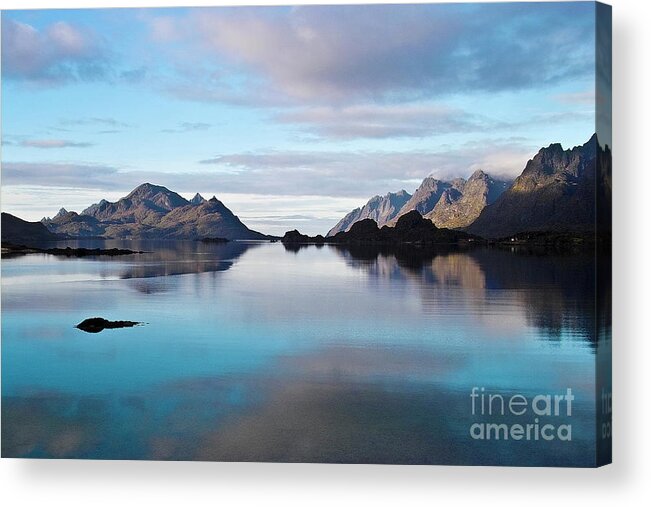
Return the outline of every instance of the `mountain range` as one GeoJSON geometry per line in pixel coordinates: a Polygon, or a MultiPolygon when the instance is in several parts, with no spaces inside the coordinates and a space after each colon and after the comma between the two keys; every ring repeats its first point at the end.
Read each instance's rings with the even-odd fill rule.
{"type": "Polygon", "coordinates": [[[349,230],[353,224],[365,219],[371,219],[375,221],[379,227],[384,226],[393,219],[396,218],[405,205],[413,196],[403,190],[395,193],[389,193],[384,196],[377,195],[371,198],[363,207],[354,209],[340,220],[327,234],[327,236],[333,236],[340,232],[345,232],[349,230]]]}
{"type": "Polygon", "coordinates": [[[596,219],[598,227],[609,227],[611,203],[611,153],[609,147],[601,148],[595,134],[584,145],[565,150],[557,143],[541,149],[526,165],[522,173],[513,181],[496,178],[480,170],[474,172],[467,180],[460,178],[447,181],[426,177],[412,196],[405,191],[372,197],[363,207],[355,209],[342,218],[326,235],[331,237],[342,231],[348,231],[356,222],[370,218],[382,225],[394,226],[400,217],[412,211],[417,211],[440,228],[463,230],[487,238],[500,238],[524,232],[548,231],[563,232],[588,232],[594,230],[596,219]]]}
{"type": "MultiPolygon", "coordinates": [[[[419,214],[440,229],[453,229],[486,238],[504,238],[521,233],[559,232],[588,233],[597,230],[610,230],[612,162],[610,149],[599,145],[597,138],[594,134],[584,145],[565,150],[557,143],[541,149],[526,165],[522,173],[512,182],[491,176],[480,170],[476,171],[467,179],[459,178],[446,181],[427,176],[412,195],[404,190],[372,198],[363,206],[348,213],[326,234],[329,239],[340,233],[350,231],[354,224],[364,221],[373,221],[380,230],[383,226],[394,227],[402,216],[419,214]]],[[[102,200],[79,213],[62,208],[53,218],[44,218],[40,222],[27,222],[6,213],[2,214],[2,241],[18,243],[68,237],[93,237],[135,239],[197,239],[214,238],[237,239],[270,239],[270,237],[250,229],[216,197],[207,200],[197,193],[190,201],[162,186],[144,183],[116,202],[102,200]]]]}
{"type": "Polygon", "coordinates": [[[459,229],[470,225],[479,215],[484,207],[494,202],[510,185],[509,181],[494,178],[478,169],[468,180],[457,178],[450,181],[439,180],[430,176],[425,179],[412,195],[403,190],[383,196],[374,196],[363,207],[353,210],[344,217],[326,234],[329,238],[340,232],[348,231],[354,223],[364,219],[374,219],[380,228],[384,225],[394,226],[400,217],[412,211],[417,211],[423,216],[431,220],[438,228],[459,229]]]}
{"type": "Polygon", "coordinates": [[[52,218],[44,218],[40,221],[53,233],[71,236],[117,238],[132,239],[136,238],[149,239],[197,239],[215,237],[230,239],[267,239],[265,235],[248,228],[220,201],[214,196],[208,201],[198,194],[191,200],[187,200],[178,194],[162,186],[144,183],[116,202],[102,200],[79,213],[62,209],[52,218]]]}

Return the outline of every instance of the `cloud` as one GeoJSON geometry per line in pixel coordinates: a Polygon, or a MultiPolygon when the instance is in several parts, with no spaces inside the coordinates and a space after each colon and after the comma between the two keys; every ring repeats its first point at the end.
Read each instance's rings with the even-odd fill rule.
{"type": "Polygon", "coordinates": [[[172,42],[177,40],[179,35],[179,31],[177,28],[175,17],[159,15],[148,18],[151,37],[156,41],[161,42],[172,42]]]}
{"type": "Polygon", "coordinates": [[[344,107],[317,107],[282,113],[275,116],[276,121],[304,126],[307,131],[322,137],[338,139],[408,137],[424,137],[441,134],[479,131],[500,127],[497,123],[457,109],[447,107],[430,105],[360,105],[344,107]]]}
{"type": "Polygon", "coordinates": [[[133,126],[128,123],[123,122],[110,117],[83,117],[85,118],[67,119],[61,120],[61,125],[74,126],[88,126],[86,125],[95,126],[102,126],[118,128],[125,128],[133,126]]]}
{"type": "Polygon", "coordinates": [[[196,122],[183,122],[178,124],[176,128],[170,128],[161,130],[161,132],[166,133],[185,133],[190,132],[201,131],[211,129],[212,125],[208,123],[196,122]]]}
{"type": "Polygon", "coordinates": [[[98,165],[62,163],[4,162],[2,172],[3,186],[22,185],[37,185],[49,187],[90,188],[115,188],[116,182],[117,169],[113,167],[98,165]]]}
{"type": "MultiPolygon", "coordinates": [[[[394,101],[473,91],[488,92],[534,88],[576,77],[588,77],[594,68],[594,7],[588,3],[550,4],[529,4],[525,10],[519,4],[314,6],[283,8],[194,9],[182,18],[151,18],[150,23],[152,39],[161,44],[187,43],[213,61],[216,69],[239,74],[250,88],[259,86],[298,101],[342,103],[381,98],[394,101]]],[[[213,91],[216,98],[225,97],[219,88],[213,91]]]]}
{"type": "Polygon", "coordinates": [[[365,197],[403,189],[413,191],[427,175],[432,175],[443,179],[469,175],[479,168],[496,176],[515,177],[521,173],[528,159],[536,153],[538,148],[516,140],[484,140],[486,141],[435,151],[385,152],[327,152],[277,151],[225,154],[201,161],[202,164],[210,164],[216,167],[215,180],[219,182],[219,187],[227,192],[242,192],[266,194],[320,195],[351,197],[365,197]]]}
{"type": "Polygon", "coordinates": [[[61,139],[30,139],[21,141],[19,145],[23,147],[30,147],[43,149],[66,148],[70,147],[83,148],[93,146],[93,143],[83,142],[77,142],[61,139]]]}
{"type": "Polygon", "coordinates": [[[19,140],[20,136],[13,136],[5,134],[3,134],[1,142],[2,146],[15,146],[19,143],[18,138],[19,140]]]}
{"type": "Polygon", "coordinates": [[[70,132],[76,130],[75,127],[87,127],[92,128],[95,134],[115,134],[123,132],[126,129],[133,127],[133,125],[110,117],[82,117],[84,118],[68,119],[63,119],[59,121],[59,126],[49,128],[51,131],[70,132]]]}
{"type": "Polygon", "coordinates": [[[106,77],[108,66],[108,54],[94,34],[90,31],[65,22],[56,22],[40,30],[28,24],[15,21],[3,15],[2,20],[2,78],[26,81],[41,85],[61,84],[68,81],[91,80],[106,77]]]}
{"type": "Polygon", "coordinates": [[[201,162],[202,170],[170,173],[165,172],[134,170],[127,171],[104,165],[58,163],[5,162],[3,166],[3,186],[32,185],[129,191],[146,180],[163,185],[175,191],[193,193],[201,189],[233,194],[312,196],[367,199],[373,195],[401,189],[414,190],[426,176],[432,174],[443,179],[468,175],[480,168],[494,174],[515,176],[522,171],[527,161],[538,150],[520,141],[495,139],[437,151],[381,152],[273,151],[223,154],[201,162]]]}
{"type": "Polygon", "coordinates": [[[149,75],[151,71],[148,67],[144,66],[140,66],[132,69],[122,70],[119,74],[120,79],[128,83],[138,83],[144,81],[149,75]]]}

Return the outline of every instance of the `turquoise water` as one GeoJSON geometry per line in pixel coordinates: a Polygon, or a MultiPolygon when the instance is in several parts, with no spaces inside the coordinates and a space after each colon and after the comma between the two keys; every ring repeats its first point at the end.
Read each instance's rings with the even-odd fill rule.
{"type": "MultiPolygon", "coordinates": [[[[590,465],[594,462],[595,416],[595,343],[594,262],[581,255],[529,255],[499,250],[391,252],[364,249],[344,250],[328,246],[288,250],[280,243],[231,243],[216,246],[189,242],[105,242],[85,246],[125,247],[149,253],[112,258],[72,259],[36,254],[2,259],[2,454],[6,456],[65,458],[227,460],[559,465],[590,465]],[[476,440],[470,436],[471,424],[487,419],[471,412],[471,388],[502,395],[564,394],[569,387],[574,397],[572,415],[562,414],[548,422],[572,425],[572,441],[476,440]],[[142,326],[87,334],[73,327],[85,318],[93,317],[144,322],[142,326]]],[[[488,419],[496,422],[532,422],[534,416],[507,417],[488,419]]]]}

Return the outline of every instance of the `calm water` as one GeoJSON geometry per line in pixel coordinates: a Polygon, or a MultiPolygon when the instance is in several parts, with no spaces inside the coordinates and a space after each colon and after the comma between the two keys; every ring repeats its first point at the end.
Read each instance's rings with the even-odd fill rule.
{"type": "MultiPolygon", "coordinates": [[[[415,252],[380,252],[366,249],[342,250],[329,246],[286,250],[281,243],[230,243],[218,246],[187,242],[103,242],[93,246],[139,248],[152,253],[115,258],[71,259],[42,255],[2,259],[2,456],[90,458],[497,464],[590,465],[594,462],[595,416],[595,343],[594,262],[586,256],[527,255],[497,250],[415,252]],[[572,425],[572,441],[477,440],[470,437],[470,425],[487,418],[471,413],[471,390],[474,386],[503,395],[564,394],[569,387],[575,397],[571,416],[561,415],[550,422],[572,425]],[[144,326],[86,334],[73,326],[92,316],[146,322],[144,326]]],[[[494,422],[519,422],[508,415],[494,422]]],[[[533,414],[518,421],[532,422],[533,414]]]]}

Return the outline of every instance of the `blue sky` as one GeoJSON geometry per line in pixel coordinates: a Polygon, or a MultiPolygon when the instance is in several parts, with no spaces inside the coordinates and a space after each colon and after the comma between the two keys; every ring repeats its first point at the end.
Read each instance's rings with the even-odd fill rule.
{"type": "Polygon", "coordinates": [[[2,12],[2,209],[28,219],[54,215],[60,206],[79,211],[102,198],[117,199],[144,181],[162,184],[190,198],[195,192],[217,196],[251,227],[275,235],[295,227],[312,234],[326,232],[342,215],[377,194],[403,189],[412,192],[425,176],[467,176],[479,168],[496,175],[517,176],[539,148],[557,141],[568,147],[584,143],[595,130],[595,6],[588,3],[391,5],[375,6],[60,10],[8,11],[2,12]]]}

